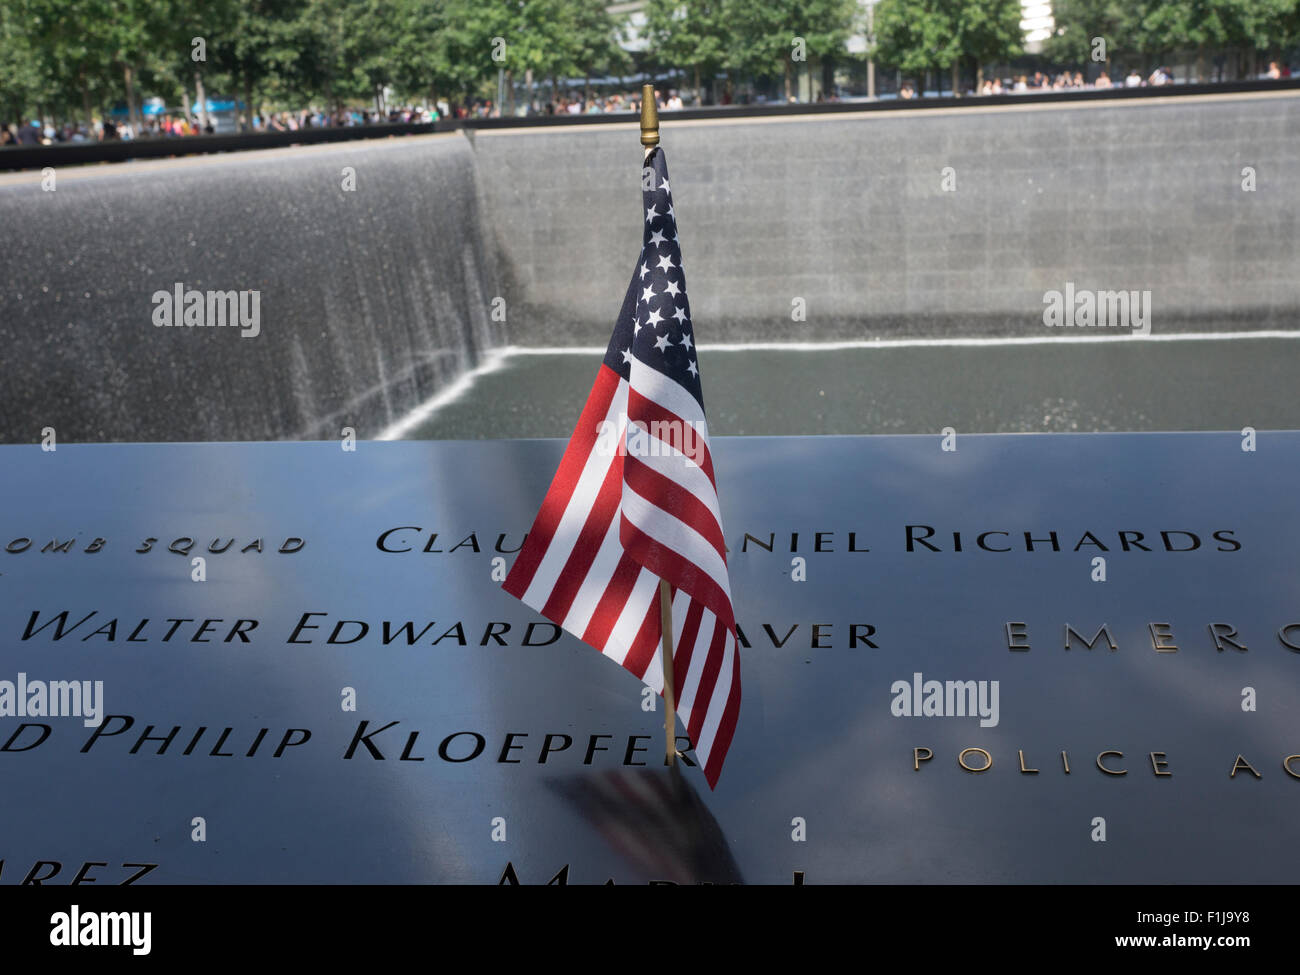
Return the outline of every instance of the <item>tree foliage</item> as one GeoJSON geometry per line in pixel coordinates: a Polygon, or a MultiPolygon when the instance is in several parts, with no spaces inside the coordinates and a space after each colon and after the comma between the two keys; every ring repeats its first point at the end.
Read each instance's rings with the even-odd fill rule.
{"type": "MultiPolygon", "coordinates": [[[[2,0],[0,6],[0,112],[10,120],[38,115],[81,120],[127,101],[133,108],[155,95],[174,106],[195,95],[200,81],[207,92],[240,97],[255,108],[376,106],[388,96],[404,103],[494,95],[499,71],[517,85],[576,81],[643,70],[684,73],[700,87],[719,75],[785,80],[787,91],[802,59],[831,65],[845,57],[848,36],[863,32],[859,0],[647,0],[644,9],[648,51],[633,58],[619,45],[622,25],[605,0],[2,0]],[[206,60],[192,58],[194,37],[205,41],[206,60]]],[[[1232,51],[1276,57],[1300,42],[1300,4],[1295,0],[1054,0],[1057,33],[1046,43],[1046,57],[1075,66],[1089,59],[1096,36],[1128,64],[1187,51],[1198,57],[1232,51]]],[[[875,9],[876,61],[910,73],[1006,62],[1020,54],[1019,0],[881,0],[875,9]]]]}

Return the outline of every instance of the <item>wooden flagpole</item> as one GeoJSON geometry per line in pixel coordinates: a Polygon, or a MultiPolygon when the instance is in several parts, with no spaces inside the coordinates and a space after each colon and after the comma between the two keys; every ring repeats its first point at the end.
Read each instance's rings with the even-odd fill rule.
{"type": "MultiPolygon", "coordinates": [[[[663,694],[665,705],[665,765],[674,766],[677,752],[675,744],[676,730],[675,698],[673,668],[673,633],[671,607],[671,588],[667,580],[660,578],[659,585],[661,635],[661,655],[663,670],[663,694]]],[[[654,86],[646,83],[642,89],[640,112],[640,139],[646,158],[659,142],[659,124],[654,86]]]]}
{"type": "Polygon", "coordinates": [[[676,721],[673,670],[673,635],[671,605],[671,591],[668,581],[660,577],[659,586],[661,633],[661,649],[663,665],[666,741],[665,764],[670,766],[674,764],[676,754],[675,739],[676,721]]]}

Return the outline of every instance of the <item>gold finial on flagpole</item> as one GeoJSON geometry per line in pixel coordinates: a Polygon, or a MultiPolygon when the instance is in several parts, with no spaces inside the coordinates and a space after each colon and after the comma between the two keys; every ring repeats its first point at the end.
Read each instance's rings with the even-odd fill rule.
{"type": "Polygon", "coordinates": [[[642,88],[642,95],[640,113],[641,144],[648,149],[659,145],[659,122],[654,88],[653,84],[644,84],[642,88]]]}

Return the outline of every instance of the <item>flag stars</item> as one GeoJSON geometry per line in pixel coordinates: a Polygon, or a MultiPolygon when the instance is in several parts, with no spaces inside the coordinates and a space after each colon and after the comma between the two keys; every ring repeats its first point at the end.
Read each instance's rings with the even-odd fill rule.
{"type": "Polygon", "coordinates": [[[687,369],[693,378],[698,378],[698,369],[695,360],[690,360],[687,369]]]}
{"type": "Polygon", "coordinates": [[[657,217],[662,215],[657,212],[657,207],[653,206],[646,210],[646,222],[649,223],[653,221],[657,217]]]}
{"type": "Polygon", "coordinates": [[[671,317],[675,319],[680,323],[687,320],[687,315],[683,307],[675,306],[675,309],[671,317]]]}
{"type": "Polygon", "coordinates": [[[685,350],[689,352],[692,346],[692,341],[689,335],[684,331],[680,344],[685,350]]]}
{"type": "Polygon", "coordinates": [[[667,209],[667,215],[670,219],[675,221],[675,216],[674,209],[670,203],[667,209]]]}
{"type": "Polygon", "coordinates": [[[648,303],[654,295],[653,288],[653,284],[644,289],[641,300],[648,303]]]}
{"type": "Polygon", "coordinates": [[[666,178],[662,178],[660,189],[666,193],[671,193],[670,189],[669,182],[666,178]]]}
{"type": "Polygon", "coordinates": [[[648,246],[655,246],[667,242],[667,238],[663,235],[662,231],[654,230],[648,244],[648,246]]]}
{"type": "Polygon", "coordinates": [[[622,351],[621,353],[623,360],[624,364],[630,364],[633,358],[631,352],[630,348],[622,351]]]}
{"type": "Polygon", "coordinates": [[[672,261],[671,256],[665,255],[658,260],[658,267],[662,270],[666,272],[677,266],[672,261]]]}
{"type": "Polygon", "coordinates": [[[675,296],[680,293],[680,288],[676,282],[669,280],[666,285],[666,293],[671,296],[675,296]]]}
{"type": "Polygon", "coordinates": [[[651,267],[648,259],[642,266],[640,274],[641,279],[644,280],[645,276],[651,272],[651,267]]]}
{"type": "Polygon", "coordinates": [[[649,312],[647,320],[645,324],[650,325],[654,325],[664,320],[660,310],[653,310],[649,312]]]}
{"type": "Polygon", "coordinates": [[[655,343],[655,347],[666,353],[667,346],[669,345],[669,340],[667,334],[664,334],[659,336],[655,343]]]}

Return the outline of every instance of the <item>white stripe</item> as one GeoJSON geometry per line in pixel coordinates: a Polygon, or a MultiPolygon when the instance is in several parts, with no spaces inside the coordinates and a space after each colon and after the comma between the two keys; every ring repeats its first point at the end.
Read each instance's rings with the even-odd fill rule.
{"type": "Polygon", "coordinates": [[[710,752],[728,702],[733,691],[733,671],[736,640],[733,635],[725,641],[723,660],[708,708],[706,718],[700,732],[700,741],[695,743],[695,752],[702,757],[702,765],[707,765],[710,752]]]}
{"type": "MultiPolygon", "coordinates": [[[[555,587],[589,514],[611,465],[618,455],[602,456],[601,443],[609,439],[598,437],[592,451],[587,458],[577,484],[552,539],[521,601],[540,612],[555,587]]],[[[627,383],[621,380],[605,416],[605,421],[616,423],[620,439],[626,423],[627,383]]]]}
{"type": "Polygon", "coordinates": [[[642,396],[685,421],[691,422],[700,436],[704,437],[707,445],[707,422],[699,402],[679,384],[665,375],[633,359],[630,369],[630,386],[642,396]]]}
{"type": "Polygon", "coordinates": [[[722,534],[722,521],[713,484],[701,468],[693,462],[688,463],[684,454],[634,427],[629,429],[627,437],[628,454],[640,462],[678,485],[690,493],[706,507],[714,519],[720,535],[722,534]],[[651,449],[637,448],[640,452],[634,454],[634,444],[640,445],[644,443],[652,444],[651,449]],[[660,456],[651,456],[656,451],[660,456]]]}
{"type": "Polygon", "coordinates": [[[729,589],[727,566],[714,546],[690,525],[655,506],[625,484],[622,500],[622,513],[634,525],[654,541],[673,551],[709,576],[720,588],[730,603],[731,597],[729,589]]]}
{"type": "MultiPolygon", "coordinates": [[[[685,726],[689,728],[691,713],[695,705],[695,698],[707,660],[707,652],[713,638],[714,630],[717,624],[716,616],[705,607],[701,620],[697,636],[692,651],[690,666],[681,688],[676,689],[679,701],[678,708],[685,726]]],[[[675,653],[680,652],[680,648],[676,648],[675,653]]]]}
{"type": "Polygon", "coordinates": [[[623,549],[619,538],[620,518],[615,514],[609,525],[595,557],[575,596],[568,613],[561,624],[564,629],[581,638],[623,555],[623,549]]]}
{"type": "MultiPolygon", "coordinates": [[[[658,577],[644,568],[640,572],[629,596],[606,642],[604,653],[619,664],[623,664],[650,607],[651,599],[657,599],[658,577]]],[[[655,668],[650,667],[644,682],[651,685],[658,692],[662,692],[662,670],[659,668],[657,683],[653,680],[655,668]]]]}

